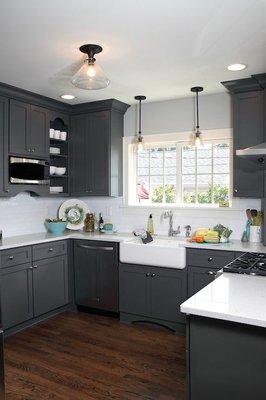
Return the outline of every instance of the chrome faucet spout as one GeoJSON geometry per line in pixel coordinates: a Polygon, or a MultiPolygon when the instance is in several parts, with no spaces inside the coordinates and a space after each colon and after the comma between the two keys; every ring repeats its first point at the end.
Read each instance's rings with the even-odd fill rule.
{"type": "Polygon", "coordinates": [[[163,217],[164,219],[169,218],[169,223],[168,236],[171,237],[175,236],[181,233],[180,228],[180,226],[178,226],[177,230],[174,230],[173,227],[173,212],[170,210],[163,212],[163,217]]]}

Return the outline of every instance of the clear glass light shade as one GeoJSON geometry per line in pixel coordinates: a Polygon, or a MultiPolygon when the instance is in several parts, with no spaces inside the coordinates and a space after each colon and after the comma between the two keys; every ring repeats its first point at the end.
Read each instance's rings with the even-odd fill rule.
{"type": "Polygon", "coordinates": [[[106,76],[100,66],[95,62],[91,62],[85,59],[84,63],[77,73],[73,76],[72,81],[71,79],[72,84],[79,88],[87,90],[96,90],[105,88],[109,85],[110,81],[106,76]]]}
{"type": "Polygon", "coordinates": [[[134,146],[133,149],[136,154],[138,151],[142,151],[145,150],[145,146],[143,141],[143,137],[142,136],[138,136],[134,142],[133,145],[134,146]]]}
{"type": "Polygon", "coordinates": [[[193,145],[197,148],[201,147],[203,144],[201,136],[201,133],[200,132],[196,132],[193,137],[193,145]]]}

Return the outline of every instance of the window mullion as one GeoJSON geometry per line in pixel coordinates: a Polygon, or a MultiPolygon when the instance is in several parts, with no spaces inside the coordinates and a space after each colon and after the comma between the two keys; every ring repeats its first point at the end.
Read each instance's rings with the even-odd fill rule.
{"type": "Polygon", "coordinates": [[[195,149],[195,197],[196,195],[195,202],[196,206],[198,203],[198,172],[197,174],[198,167],[197,169],[198,165],[198,151],[196,146],[195,149]]]}

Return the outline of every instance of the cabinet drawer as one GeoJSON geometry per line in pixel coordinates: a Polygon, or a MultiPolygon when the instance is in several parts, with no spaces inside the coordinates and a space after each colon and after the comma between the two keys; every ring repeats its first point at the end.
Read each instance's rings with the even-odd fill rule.
{"type": "Polygon", "coordinates": [[[54,241],[56,242],[51,242],[43,244],[33,246],[33,261],[44,259],[61,255],[65,255],[67,252],[67,242],[65,241],[54,241]]]}
{"type": "Polygon", "coordinates": [[[230,262],[235,258],[235,253],[230,251],[213,250],[189,249],[187,252],[187,265],[192,266],[204,267],[221,268],[230,262]]]}
{"type": "Polygon", "coordinates": [[[4,268],[26,263],[31,262],[31,247],[29,246],[27,247],[19,247],[15,249],[5,250],[1,251],[0,255],[1,259],[1,267],[4,268]]]}

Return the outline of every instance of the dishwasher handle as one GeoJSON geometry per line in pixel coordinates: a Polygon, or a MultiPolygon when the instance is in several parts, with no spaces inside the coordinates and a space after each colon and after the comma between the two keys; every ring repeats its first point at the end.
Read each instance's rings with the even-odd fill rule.
{"type": "Polygon", "coordinates": [[[109,251],[113,251],[114,249],[113,247],[105,246],[99,246],[83,245],[79,244],[78,247],[92,250],[96,250],[109,251]]]}

